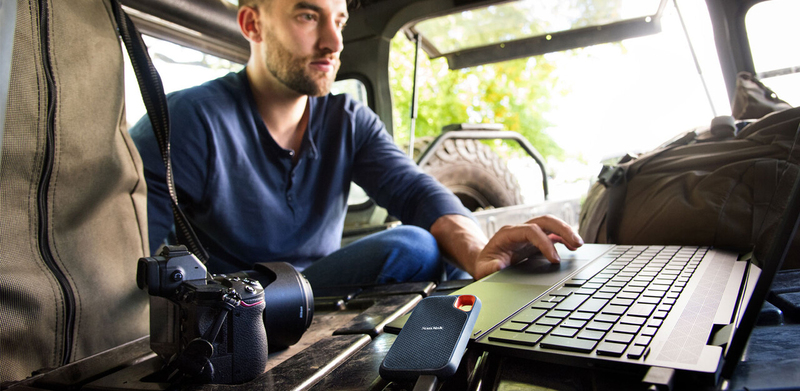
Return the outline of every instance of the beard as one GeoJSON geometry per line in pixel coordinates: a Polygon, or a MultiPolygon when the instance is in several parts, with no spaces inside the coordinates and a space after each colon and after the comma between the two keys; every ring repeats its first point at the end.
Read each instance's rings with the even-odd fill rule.
{"type": "Polygon", "coordinates": [[[264,55],[267,69],[273,76],[287,87],[300,94],[312,96],[322,96],[329,93],[340,65],[338,58],[334,58],[334,72],[321,72],[308,69],[307,64],[314,60],[331,57],[329,53],[320,52],[312,56],[299,57],[293,54],[279,41],[271,29],[267,28],[266,33],[266,38],[270,43],[266,49],[264,55]]]}

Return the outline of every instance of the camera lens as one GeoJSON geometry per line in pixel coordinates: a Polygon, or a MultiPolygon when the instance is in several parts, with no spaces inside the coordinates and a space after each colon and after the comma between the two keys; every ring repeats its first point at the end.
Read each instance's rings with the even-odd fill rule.
{"type": "Polygon", "coordinates": [[[294,268],[291,264],[283,262],[272,262],[268,263],[255,263],[253,270],[229,274],[227,276],[236,276],[247,277],[257,280],[263,286],[266,305],[263,316],[270,351],[284,349],[298,342],[311,323],[313,316],[314,301],[311,286],[304,276],[294,268]]]}

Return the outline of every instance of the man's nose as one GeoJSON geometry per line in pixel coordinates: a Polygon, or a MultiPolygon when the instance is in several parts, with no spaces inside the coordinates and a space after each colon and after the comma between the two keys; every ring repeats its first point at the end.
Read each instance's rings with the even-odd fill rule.
{"type": "Polygon", "coordinates": [[[326,19],[326,21],[320,25],[320,34],[319,43],[320,49],[327,52],[337,53],[343,51],[343,41],[340,28],[337,21],[333,19],[326,19]]]}

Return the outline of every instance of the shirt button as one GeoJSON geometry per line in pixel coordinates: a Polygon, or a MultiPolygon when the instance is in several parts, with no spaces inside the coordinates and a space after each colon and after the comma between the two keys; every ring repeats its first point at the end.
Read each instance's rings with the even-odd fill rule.
{"type": "Polygon", "coordinates": [[[287,195],[287,201],[291,202],[292,200],[293,202],[293,196],[291,195],[287,195]]]}
{"type": "Polygon", "coordinates": [[[291,150],[289,152],[288,150],[288,155],[290,156],[294,156],[295,152],[291,150]]]}

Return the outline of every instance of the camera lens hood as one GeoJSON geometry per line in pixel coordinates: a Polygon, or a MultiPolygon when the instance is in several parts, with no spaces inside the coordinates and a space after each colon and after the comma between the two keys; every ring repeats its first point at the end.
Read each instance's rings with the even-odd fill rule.
{"type": "MultiPolygon", "coordinates": [[[[254,279],[258,280],[264,288],[264,296],[266,304],[263,316],[270,351],[281,350],[298,342],[311,323],[313,318],[314,301],[312,288],[306,278],[290,264],[285,262],[254,263],[253,270],[240,272],[254,279]]],[[[232,276],[239,273],[228,274],[232,276]]]]}

